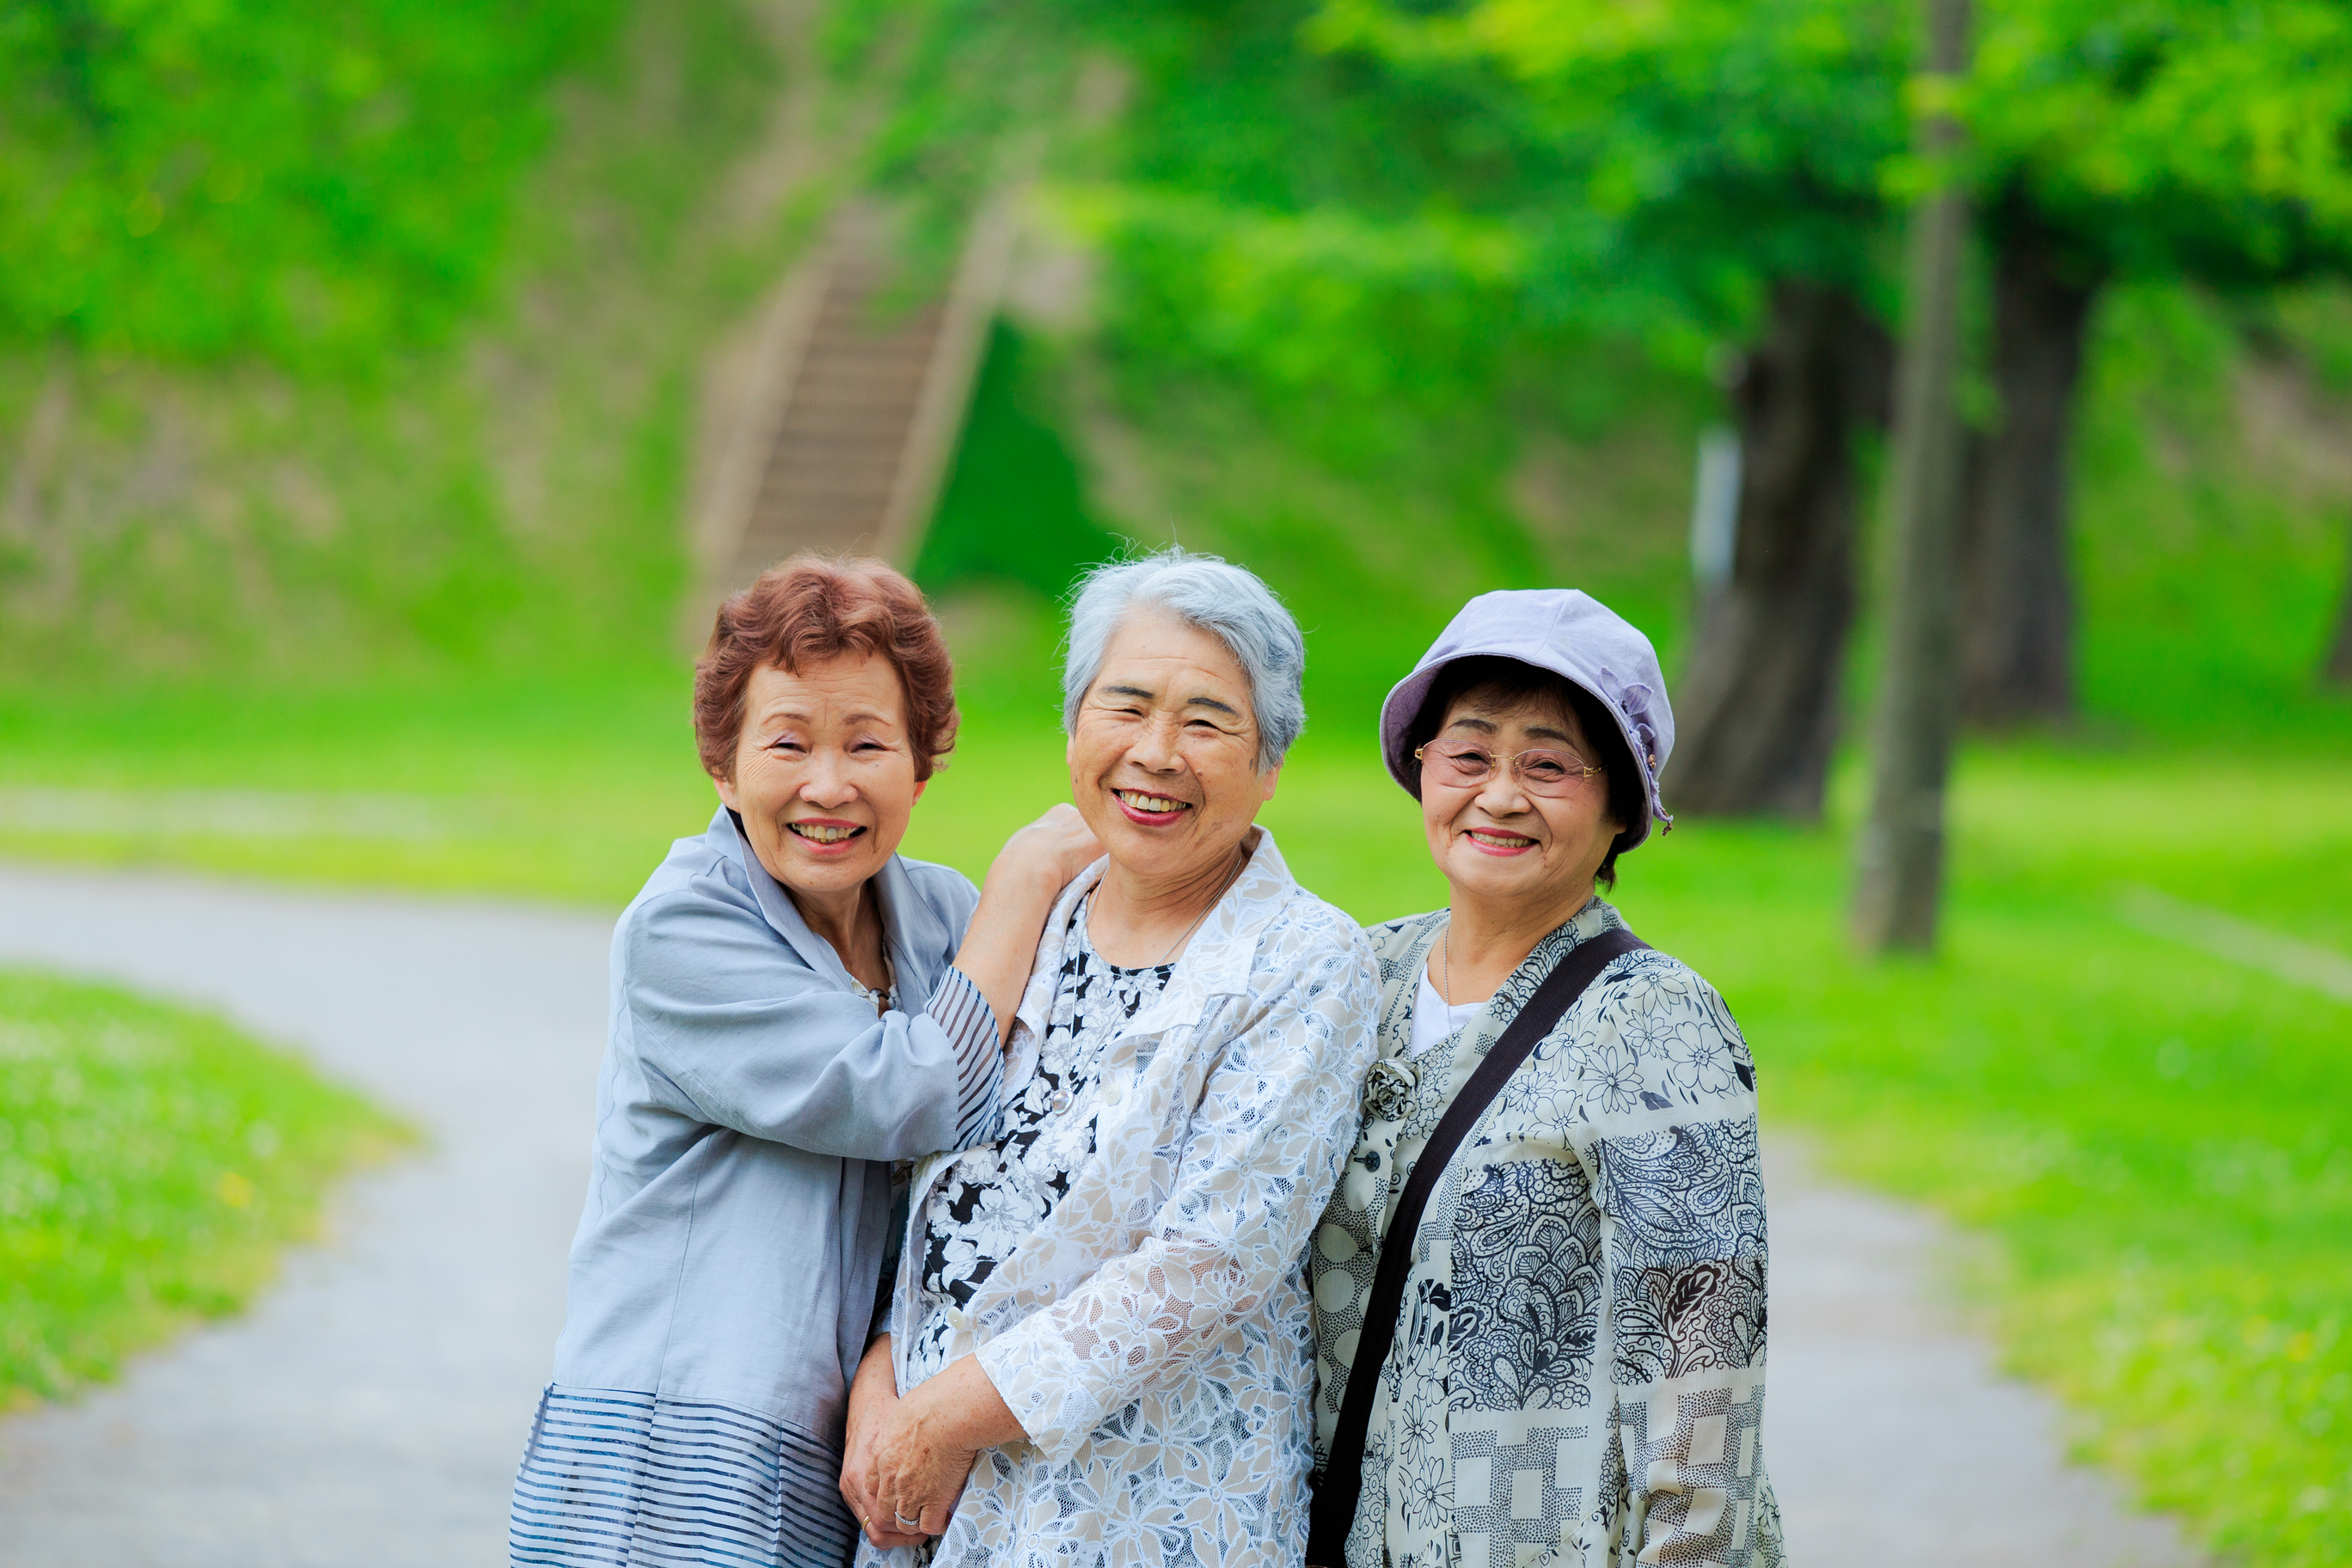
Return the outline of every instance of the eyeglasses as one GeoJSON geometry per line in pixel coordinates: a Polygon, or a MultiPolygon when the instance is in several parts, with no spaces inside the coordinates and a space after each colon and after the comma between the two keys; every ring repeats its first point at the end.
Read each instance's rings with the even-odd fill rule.
{"type": "MultiPolygon", "coordinates": [[[[1531,749],[1500,760],[1502,766],[1532,795],[1554,797],[1569,794],[1587,777],[1603,773],[1605,770],[1591,764],[1572,752],[1551,749],[1531,749]]],[[[1423,766],[1424,775],[1442,784],[1473,787],[1485,784],[1493,774],[1498,761],[1493,754],[1478,747],[1432,743],[1416,749],[1412,754],[1423,766]]]]}

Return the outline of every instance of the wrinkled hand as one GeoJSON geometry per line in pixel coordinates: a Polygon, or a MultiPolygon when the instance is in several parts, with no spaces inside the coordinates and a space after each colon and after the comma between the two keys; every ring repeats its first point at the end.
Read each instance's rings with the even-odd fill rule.
{"type": "Polygon", "coordinates": [[[883,1531],[898,1531],[901,1521],[916,1521],[917,1530],[907,1539],[919,1540],[942,1533],[975,1461],[979,1449],[949,1440],[940,1430],[943,1423],[928,1417],[920,1399],[898,1400],[883,1412],[866,1447],[861,1479],[865,1489],[875,1500],[874,1523],[883,1531]]]}
{"type": "MultiPolygon", "coordinates": [[[[866,1402],[866,1419],[871,1427],[853,1441],[853,1456],[844,1471],[843,1490],[854,1508],[871,1519],[867,1534],[877,1545],[910,1543],[898,1520],[915,1522],[914,1539],[943,1533],[981,1447],[1024,1440],[1028,1436],[997,1393],[975,1357],[966,1354],[902,1399],[866,1402]]],[[[865,1382],[867,1368],[861,1366],[859,1382],[865,1382]]]]}
{"type": "Polygon", "coordinates": [[[890,1411],[900,1403],[896,1389],[889,1335],[877,1338],[861,1363],[849,1394],[846,1438],[840,1490],[872,1545],[884,1549],[921,1544],[927,1536],[898,1531],[891,1511],[873,1489],[873,1465],[877,1438],[884,1427],[890,1411]]]}
{"type": "Polygon", "coordinates": [[[997,1019],[1001,1042],[1009,1039],[1045,921],[1066,885],[1102,854],[1101,847],[1074,806],[1060,804],[1011,836],[991,867],[954,963],[979,988],[997,1019]]]}
{"type": "Polygon", "coordinates": [[[1055,887],[1065,886],[1102,855],[1105,850],[1075,806],[1066,803],[1054,805],[1035,821],[1017,830],[1008,840],[999,858],[1014,858],[1026,864],[1054,868],[1055,887]]]}

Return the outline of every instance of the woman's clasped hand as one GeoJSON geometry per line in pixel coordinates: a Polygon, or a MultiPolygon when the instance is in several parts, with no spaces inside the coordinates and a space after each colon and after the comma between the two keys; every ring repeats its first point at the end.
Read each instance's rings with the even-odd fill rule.
{"type": "Polygon", "coordinates": [[[875,1546],[916,1546],[942,1531],[980,1450],[993,1444],[1021,1441],[1025,1435],[975,1362],[962,1362],[905,1399],[897,1397],[889,1356],[880,1353],[862,1365],[850,1396],[848,1445],[843,1465],[842,1491],[875,1546]]]}

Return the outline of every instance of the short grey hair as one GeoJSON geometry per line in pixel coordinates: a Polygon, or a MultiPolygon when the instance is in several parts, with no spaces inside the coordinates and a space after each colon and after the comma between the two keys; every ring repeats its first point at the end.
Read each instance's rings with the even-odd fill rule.
{"type": "Polygon", "coordinates": [[[1070,607],[1064,680],[1066,733],[1074,731],[1084,697],[1097,677],[1112,637],[1138,609],[1157,609],[1217,638],[1244,669],[1259,737],[1259,772],[1279,765],[1306,726],[1302,685],[1306,649],[1298,624],[1271,590],[1254,573],[1217,557],[1171,547],[1139,559],[1105,563],[1083,576],[1070,607]]]}

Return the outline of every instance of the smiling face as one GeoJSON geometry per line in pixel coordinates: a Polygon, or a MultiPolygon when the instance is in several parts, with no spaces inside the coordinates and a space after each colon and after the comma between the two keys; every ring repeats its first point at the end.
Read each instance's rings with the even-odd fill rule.
{"type": "Polygon", "coordinates": [[[766,869],[791,892],[821,897],[853,892],[887,862],[906,833],[913,804],[923,791],[905,726],[905,695],[895,668],[879,655],[862,655],[809,666],[797,675],[772,664],[754,670],[745,689],[745,715],[734,754],[733,777],[715,780],[722,800],[741,816],[751,846],[766,869]]]}
{"type": "Polygon", "coordinates": [[[1596,872],[1623,825],[1609,811],[1606,776],[1586,775],[1560,795],[1541,796],[1529,794],[1500,760],[1530,750],[1569,750],[1591,763],[1601,760],[1572,710],[1555,696],[1508,697],[1493,689],[1475,689],[1452,700],[1433,743],[1478,747],[1497,761],[1484,783],[1467,786],[1447,783],[1434,767],[1422,770],[1422,804],[1430,853],[1453,890],[1456,906],[1472,898],[1496,906],[1580,905],[1591,892],[1596,872]]]}
{"type": "Polygon", "coordinates": [[[1258,768],[1259,738],[1246,673],[1220,639],[1165,614],[1145,610],[1131,616],[1109,639],[1100,668],[1080,705],[1067,750],[1074,802],[1117,866],[1141,879],[1175,881],[1213,872],[1230,860],[1259,808],[1275,792],[1280,768],[1258,768]]]}

